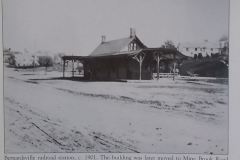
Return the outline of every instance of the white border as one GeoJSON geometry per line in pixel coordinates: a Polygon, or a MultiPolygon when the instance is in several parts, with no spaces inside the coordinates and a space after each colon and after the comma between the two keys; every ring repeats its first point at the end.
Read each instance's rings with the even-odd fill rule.
{"type": "Polygon", "coordinates": [[[2,42],[2,2],[1,0],[0,7],[0,159],[4,160],[3,159],[4,147],[4,130],[3,119],[4,121],[3,114],[3,52],[2,47],[3,49],[2,42]]]}
{"type": "MultiPolygon", "coordinates": [[[[228,160],[240,160],[240,124],[240,67],[240,0],[230,0],[230,63],[229,61],[230,66],[229,73],[230,73],[229,82],[229,87],[230,91],[229,96],[229,108],[230,116],[229,121],[230,119],[229,133],[230,131],[229,138],[229,155],[228,160]]],[[[3,115],[3,106],[2,108],[3,100],[3,64],[2,43],[2,39],[0,37],[0,107],[0,159],[4,159],[4,148],[3,144],[4,140],[3,115]]],[[[0,2],[0,36],[2,37],[2,8],[1,9],[2,4],[0,2]]]]}
{"type": "Polygon", "coordinates": [[[239,106],[240,95],[239,91],[240,91],[240,59],[240,1],[238,0],[230,0],[230,61],[229,63],[230,67],[229,74],[230,72],[229,86],[230,90],[229,97],[229,111],[230,115],[229,120],[229,127],[230,131],[229,138],[229,160],[240,160],[240,123],[239,125],[240,119],[240,104],[239,106]]]}

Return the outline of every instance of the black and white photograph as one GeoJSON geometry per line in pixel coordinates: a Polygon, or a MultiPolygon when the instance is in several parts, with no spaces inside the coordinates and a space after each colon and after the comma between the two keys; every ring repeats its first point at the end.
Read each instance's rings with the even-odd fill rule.
{"type": "Polygon", "coordinates": [[[229,155],[229,64],[229,24],[230,0],[2,0],[3,38],[3,73],[4,152],[8,154],[27,153],[135,153],[229,155]]]}

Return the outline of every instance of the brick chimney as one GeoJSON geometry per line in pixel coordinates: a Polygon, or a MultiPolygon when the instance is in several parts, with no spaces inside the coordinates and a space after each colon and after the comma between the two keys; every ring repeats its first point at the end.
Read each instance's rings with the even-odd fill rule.
{"type": "Polygon", "coordinates": [[[130,28],[130,38],[132,38],[136,36],[136,30],[134,28],[130,28]]]}
{"type": "Polygon", "coordinates": [[[106,41],[106,37],[107,36],[103,35],[101,37],[101,43],[105,43],[106,41]]]}

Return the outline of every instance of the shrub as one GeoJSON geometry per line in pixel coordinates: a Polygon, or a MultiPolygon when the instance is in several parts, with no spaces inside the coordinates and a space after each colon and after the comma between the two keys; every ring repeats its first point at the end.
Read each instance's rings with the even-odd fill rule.
{"type": "Polygon", "coordinates": [[[199,53],[197,57],[198,59],[202,59],[203,57],[202,53],[199,53]]]}
{"type": "Polygon", "coordinates": [[[38,61],[38,62],[40,66],[44,66],[46,69],[47,72],[47,67],[53,66],[53,58],[50,56],[39,56],[38,61]]]}

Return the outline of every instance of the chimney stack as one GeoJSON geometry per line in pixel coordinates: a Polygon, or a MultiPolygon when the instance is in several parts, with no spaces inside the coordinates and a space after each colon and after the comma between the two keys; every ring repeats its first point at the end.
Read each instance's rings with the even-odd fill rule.
{"type": "Polygon", "coordinates": [[[136,36],[136,30],[134,28],[130,28],[130,38],[132,38],[136,36]]]}
{"type": "Polygon", "coordinates": [[[105,43],[106,41],[106,37],[107,36],[103,35],[101,37],[101,43],[105,43]]]}

